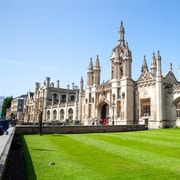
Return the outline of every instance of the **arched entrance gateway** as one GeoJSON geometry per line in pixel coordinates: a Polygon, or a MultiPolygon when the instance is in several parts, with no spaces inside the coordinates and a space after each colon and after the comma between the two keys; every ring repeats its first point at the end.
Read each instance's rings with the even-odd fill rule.
{"type": "Polygon", "coordinates": [[[105,118],[106,120],[106,124],[108,124],[109,118],[109,105],[106,103],[105,103],[101,105],[100,112],[100,118],[102,123],[105,118]]]}

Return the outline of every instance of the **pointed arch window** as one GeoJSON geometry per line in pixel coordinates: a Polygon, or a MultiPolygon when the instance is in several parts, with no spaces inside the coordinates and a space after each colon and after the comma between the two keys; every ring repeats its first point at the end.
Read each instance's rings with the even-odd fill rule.
{"type": "Polygon", "coordinates": [[[89,103],[91,103],[91,93],[89,93],[89,103]]]}
{"type": "Polygon", "coordinates": [[[50,111],[47,111],[47,120],[50,121],[50,111]]]}
{"type": "Polygon", "coordinates": [[[53,112],[53,120],[56,120],[57,118],[57,111],[55,109],[53,112]]]}
{"type": "Polygon", "coordinates": [[[63,94],[61,100],[61,102],[66,102],[66,94],[63,94]]]}
{"type": "Polygon", "coordinates": [[[52,97],[53,103],[53,104],[57,104],[58,100],[57,98],[57,94],[55,92],[52,97]]]}
{"type": "Polygon", "coordinates": [[[72,94],[70,98],[72,102],[73,101],[75,100],[75,96],[73,95],[72,94]]]}
{"type": "Polygon", "coordinates": [[[73,109],[71,107],[68,111],[68,115],[70,121],[71,120],[73,119],[73,109]]]}
{"type": "Polygon", "coordinates": [[[176,118],[179,119],[180,119],[180,100],[176,105],[176,118]]]}
{"type": "Polygon", "coordinates": [[[148,98],[146,99],[141,99],[141,117],[144,116],[150,116],[151,114],[150,101],[150,99],[148,98]]]}
{"type": "Polygon", "coordinates": [[[60,111],[60,121],[64,120],[64,110],[62,108],[60,111]]]}

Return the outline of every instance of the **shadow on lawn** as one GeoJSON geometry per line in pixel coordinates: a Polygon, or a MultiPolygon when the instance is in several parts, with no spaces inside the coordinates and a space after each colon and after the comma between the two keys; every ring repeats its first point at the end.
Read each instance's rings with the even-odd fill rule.
{"type": "Polygon", "coordinates": [[[31,150],[43,151],[53,151],[55,150],[46,149],[36,148],[31,150]]]}
{"type": "Polygon", "coordinates": [[[25,137],[22,137],[23,141],[23,147],[25,159],[26,171],[27,178],[30,179],[37,180],[37,179],[33,165],[30,153],[28,147],[24,138],[25,137]]]}

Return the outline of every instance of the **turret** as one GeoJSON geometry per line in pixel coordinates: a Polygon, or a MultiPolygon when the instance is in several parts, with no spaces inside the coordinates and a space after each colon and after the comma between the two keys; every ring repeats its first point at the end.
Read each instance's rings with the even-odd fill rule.
{"type": "Polygon", "coordinates": [[[170,68],[168,69],[172,72],[173,72],[172,63],[170,63],[170,68]]]}
{"type": "Polygon", "coordinates": [[[46,88],[49,88],[50,82],[50,77],[46,77],[46,88]]]}
{"type": "Polygon", "coordinates": [[[57,88],[61,87],[58,85],[60,85],[60,81],[58,79],[57,82],[57,88]]]}
{"type": "Polygon", "coordinates": [[[156,63],[157,61],[157,71],[156,76],[161,76],[162,73],[161,68],[161,59],[160,52],[158,50],[157,58],[156,63]]]}
{"type": "Polygon", "coordinates": [[[82,93],[83,92],[83,88],[84,84],[83,77],[81,77],[80,84],[80,92],[82,93]]]}
{"type": "Polygon", "coordinates": [[[88,67],[87,76],[87,84],[88,86],[92,86],[93,84],[93,65],[92,58],[90,58],[89,69],[88,67]]]}
{"type": "Polygon", "coordinates": [[[147,61],[146,60],[146,56],[144,54],[143,64],[142,65],[141,72],[145,71],[144,70],[148,71],[147,61]]]}
{"type": "Polygon", "coordinates": [[[73,81],[72,86],[73,91],[75,89],[75,85],[73,81]]]}
{"type": "Polygon", "coordinates": [[[127,77],[130,77],[131,79],[131,70],[132,58],[131,51],[129,49],[127,41],[124,49],[123,64],[124,62],[124,72],[123,70],[124,74],[123,75],[127,77]]]}
{"type": "Polygon", "coordinates": [[[37,92],[40,87],[40,83],[36,82],[35,85],[35,92],[37,92]]]}
{"type": "Polygon", "coordinates": [[[165,105],[164,100],[162,86],[163,86],[162,84],[162,80],[161,65],[161,57],[159,51],[158,52],[156,59],[156,64],[157,68],[156,73],[156,99],[157,103],[156,104],[157,108],[157,112],[156,116],[158,117],[156,117],[158,124],[159,122],[158,126],[161,127],[162,127],[162,121],[164,117],[164,112],[163,110],[165,109],[165,105]]]}
{"type": "Polygon", "coordinates": [[[151,68],[149,69],[151,69],[151,73],[154,75],[156,75],[157,66],[156,63],[155,53],[153,51],[153,55],[151,64],[151,68]]]}
{"type": "Polygon", "coordinates": [[[100,83],[100,75],[101,69],[99,61],[99,57],[97,54],[96,63],[94,67],[94,83],[95,85],[99,85],[100,83]]]}

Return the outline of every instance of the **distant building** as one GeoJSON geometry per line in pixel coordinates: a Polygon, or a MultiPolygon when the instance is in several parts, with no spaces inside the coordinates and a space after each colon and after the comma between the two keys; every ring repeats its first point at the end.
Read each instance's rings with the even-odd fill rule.
{"type": "Polygon", "coordinates": [[[35,104],[37,104],[34,99],[34,92],[28,92],[26,97],[24,99],[23,114],[23,120],[27,122],[37,119],[37,117],[34,117],[35,112],[39,111],[35,109],[35,104]]]}
{"type": "Polygon", "coordinates": [[[38,114],[41,110],[43,113],[43,121],[49,122],[54,121],[65,122],[66,120],[73,121],[79,120],[81,124],[90,125],[92,122],[98,124],[106,120],[106,123],[110,125],[131,124],[140,124],[146,122],[147,120],[149,128],[158,128],[165,127],[180,126],[180,83],[173,74],[172,64],[170,64],[169,71],[165,74],[162,73],[161,66],[162,60],[159,50],[157,54],[153,53],[150,68],[148,68],[145,55],[143,60],[140,75],[137,81],[132,79],[132,54],[126,41],[125,43],[125,30],[121,21],[119,32],[118,45],[112,49],[110,60],[110,79],[102,83],[101,82],[101,69],[99,56],[96,57],[95,63],[93,66],[93,60],[91,57],[87,73],[87,84],[85,88],[83,78],[80,81],[80,88],[75,88],[73,83],[71,90],[69,86],[65,89],[61,88],[58,81],[55,87],[48,76],[42,87],[41,88],[40,83],[36,83],[35,92],[27,95],[24,106],[24,121],[38,121],[38,114]]]}
{"type": "Polygon", "coordinates": [[[13,118],[11,114],[11,110],[12,109],[8,108],[6,110],[6,115],[5,119],[9,119],[8,120],[13,118]]]}
{"type": "Polygon", "coordinates": [[[12,118],[22,121],[20,120],[24,120],[23,111],[24,101],[25,95],[21,95],[21,96],[14,98],[11,102],[10,115],[8,116],[11,116],[6,118],[12,118]]]}

